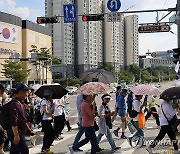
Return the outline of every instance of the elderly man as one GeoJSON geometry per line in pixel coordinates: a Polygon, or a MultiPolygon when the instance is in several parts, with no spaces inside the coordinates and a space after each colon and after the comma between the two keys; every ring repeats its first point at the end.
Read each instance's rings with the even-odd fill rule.
{"type": "Polygon", "coordinates": [[[26,118],[25,110],[23,106],[23,104],[29,93],[29,88],[26,84],[22,83],[21,83],[17,86],[16,91],[16,96],[10,104],[9,107],[10,117],[11,129],[7,130],[7,133],[9,138],[11,142],[11,149],[10,154],[29,154],[29,150],[27,145],[25,141],[25,135],[27,128],[29,129],[26,118]]]}

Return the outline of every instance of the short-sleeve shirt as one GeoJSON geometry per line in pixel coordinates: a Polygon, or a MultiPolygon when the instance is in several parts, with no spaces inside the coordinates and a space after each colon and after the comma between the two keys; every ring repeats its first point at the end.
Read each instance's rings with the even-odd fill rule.
{"type": "MultiPolygon", "coordinates": [[[[133,105],[133,109],[139,113],[140,112],[141,102],[138,100],[134,100],[133,105]]],[[[138,114],[134,119],[133,117],[133,121],[138,121],[138,114]]]]}
{"type": "Polygon", "coordinates": [[[94,125],[94,117],[90,117],[88,113],[92,112],[92,108],[90,104],[85,101],[83,101],[81,106],[82,120],[82,126],[85,127],[93,127],[94,125]]]}
{"type": "Polygon", "coordinates": [[[51,102],[45,99],[43,99],[41,103],[41,110],[40,108],[41,114],[43,114],[43,119],[41,120],[52,120],[52,117],[47,115],[48,114],[43,113],[44,112],[43,107],[43,106],[47,106],[47,111],[50,113],[52,113],[51,104],[51,102]]]}

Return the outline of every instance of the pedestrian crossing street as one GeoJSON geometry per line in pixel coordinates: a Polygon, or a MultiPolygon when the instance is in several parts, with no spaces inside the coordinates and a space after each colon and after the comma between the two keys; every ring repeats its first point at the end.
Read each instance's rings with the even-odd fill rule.
{"type": "MultiPolygon", "coordinates": [[[[116,145],[121,147],[121,149],[115,152],[114,152],[110,150],[110,146],[105,136],[103,136],[101,141],[99,145],[100,145],[100,147],[104,149],[100,154],[147,154],[147,152],[145,149],[145,147],[139,148],[135,148],[131,147],[126,139],[120,139],[114,136],[113,131],[112,133],[113,135],[112,135],[115,141],[116,145]]],[[[67,128],[65,127],[64,131],[62,136],[65,137],[61,140],[55,141],[54,140],[52,148],[54,152],[54,154],[70,154],[69,150],[69,146],[72,146],[72,144],[76,135],[77,131],[77,124],[72,125],[70,126],[74,129],[70,132],[67,132],[67,128]]],[[[159,130],[156,127],[155,121],[153,120],[148,120],[146,126],[145,130],[144,128],[145,137],[149,135],[150,135],[150,133],[154,134],[153,137],[154,138],[159,130]]],[[[30,143],[30,138],[27,138],[30,152],[30,154],[39,154],[41,150],[42,146],[42,136],[41,138],[37,140],[37,142],[36,146],[32,147],[30,143]]],[[[89,142],[88,144],[87,144],[80,148],[81,150],[82,148],[83,152],[76,152],[73,154],[90,154],[90,150],[91,146],[89,142]]],[[[173,154],[173,150],[169,151],[160,148],[160,149],[155,150],[155,154],[173,154]]],[[[116,121],[114,126],[113,127],[112,131],[117,128],[117,126],[120,124],[116,121]]],[[[125,134],[127,135],[125,136],[129,136],[131,135],[128,129],[127,130],[125,134]]],[[[40,129],[35,129],[34,132],[36,132],[40,131],[40,129]]]]}

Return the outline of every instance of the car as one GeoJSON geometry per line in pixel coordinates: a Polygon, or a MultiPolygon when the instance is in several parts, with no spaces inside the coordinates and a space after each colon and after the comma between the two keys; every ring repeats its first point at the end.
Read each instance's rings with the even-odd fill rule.
{"type": "Polygon", "coordinates": [[[158,88],[161,87],[161,84],[159,83],[154,86],[158,88]]]}
{"type": "Polygon", "coordinates": [[[74,86],[69,86],[65,88],[67,89],[66,90],[70,91],[67,93],[71,95],[75,94],[75,92],[78,88],[74,86]]]}

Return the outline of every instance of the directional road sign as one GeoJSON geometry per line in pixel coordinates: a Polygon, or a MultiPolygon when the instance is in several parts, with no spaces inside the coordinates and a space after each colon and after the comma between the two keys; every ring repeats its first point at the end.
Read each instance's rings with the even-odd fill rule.
{"type": "Polygon", "coordinates": [[[107,21],[110,22],[121,22],[122,20],[122,13],[116,12],[114,13],[108,13],[107,16],[107,21]]]}
{"type": "Polygon", "coordinates": [[[118,11],[120,9],[121,5],[121,4],[120,0],[108,0],[107,5],[107,9],[108,7],[109,11],[114,12],[118,11]]]}
{"type": "Polygon", "coordinates": [[[163,32],[169,32],[171,28],[170,27],[168,24],[159,24],[156,23],[152,24],[146,24],[139,26],[138,31],[140,33],[148,33],[163,32]]]}
{"type": "Polygon", "coordinates": [[[64,23],[70,23],[77,22],[76,6],[75,4],[74,4],[68,4],[63,6],[64,8],[64,23]]]}

